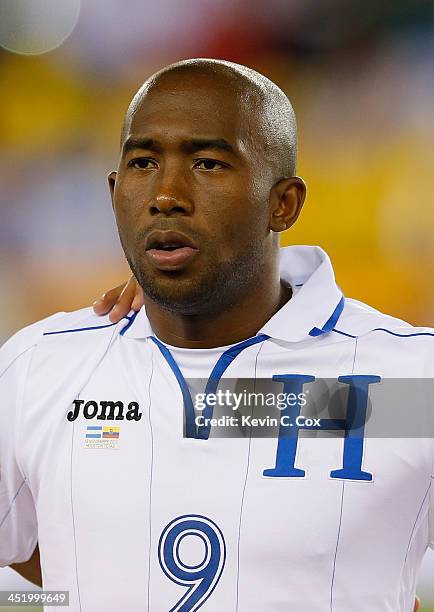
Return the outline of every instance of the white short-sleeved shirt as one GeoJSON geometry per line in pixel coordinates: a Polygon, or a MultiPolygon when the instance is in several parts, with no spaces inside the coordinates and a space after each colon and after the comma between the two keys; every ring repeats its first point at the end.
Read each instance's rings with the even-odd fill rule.
{"type": "Polygon", "coordinates": [[[265,324],[255,337],[230,347],[191,350],[168,347],[155,338],[144,309],[115,324],[88,309],[55,315],[17,333],[0,351],[0,566],[27,560],[39,541],[44,589],[70,591],[70,610],[83,612],[196,610],[254,612],[298,610],[321,612],[409,612],[412,608],[418,568],[426,548],[434,544],[433,443],[431,439],[363,437],[358,443],[341,438],[320,439],[301,435],[288,442],[279,438],[218,438],[198,427],[189,438],[183,435],[186,400],[185,378],[208,378],[212,369],[219,377],[260,379],[293,375],[335,379],[340,376],[392,378],[433,378],[434,362],[434,329],[417,328],[341,295],[328,257],[319,247],[295,246],[281,249],[281,279],[295,290],[292,299],[265,324]]]}

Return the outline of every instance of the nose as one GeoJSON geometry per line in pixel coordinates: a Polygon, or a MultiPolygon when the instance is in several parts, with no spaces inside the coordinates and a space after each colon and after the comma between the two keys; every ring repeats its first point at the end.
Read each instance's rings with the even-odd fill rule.
{"type": "Polygon", "coordinates": [[[189,209],[191,208],[186,201],[170,193],[160,193],[155,198],[151,204],[150,209],[151,215],[156,215],[160,213],[169,216],[176,214],[189,214],[189,209]]]}
{"type": "Polygon", "coordinates": [[[179,172],[171,172],[170,175],[166,172],[157,188],[157,192],[150,205],[150,211],[151,215],[163,214],[168,216],[177,215],[191,215],[193,206],[188,194],[188,189],[184,179],[179,172]]]}

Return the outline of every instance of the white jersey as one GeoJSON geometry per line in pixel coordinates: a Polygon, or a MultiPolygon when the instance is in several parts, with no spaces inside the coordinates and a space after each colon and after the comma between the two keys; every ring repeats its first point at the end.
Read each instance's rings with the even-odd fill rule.
{"type": "Polygon", "coordinates": [[[69,590],[70,610],[79,612],[159,611],[278,612],[301,609],[310,612],[408,612],[412,610],[418,568],[427,547],[434,544],[434,499],[430,492],[434,456],[432,439],[356,436],[320,438],[296,433],[289,436],[228,438],[213,436],[213,427],[193,422],[187,378],[210,379],[215,391],[221,378],[272,379],[281,385],[292,376],[293,388],[320,378],[365,380],[374,396],[377,378],[434,378],[434,330],[415,327],[341,295],[328,256],[318,247],[294,246],[281,249],[281,281],[293,287],[294,295],[253,338],[229,347],[210,349],[175,349],[155,338],[144,308],[115,324],[88,309],[55,315],[17,333],[0,351],[0,566],[27,560],[39,541],[44,590],[69,590]]]}

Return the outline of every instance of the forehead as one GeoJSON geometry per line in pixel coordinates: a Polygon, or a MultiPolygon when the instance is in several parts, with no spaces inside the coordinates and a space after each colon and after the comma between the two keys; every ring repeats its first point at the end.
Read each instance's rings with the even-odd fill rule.
{"type": "Polygon", "coordinates": [[[174,140],[207,134],[225,139],[233,143],[249,141],[252,134],[252,105],[247,103],[240,88],[223,79],[213,78],[208,75],[178,75],[164,79],[143,92],[127,122],[125,136],[157,136],[161,139],[174,140]]]}

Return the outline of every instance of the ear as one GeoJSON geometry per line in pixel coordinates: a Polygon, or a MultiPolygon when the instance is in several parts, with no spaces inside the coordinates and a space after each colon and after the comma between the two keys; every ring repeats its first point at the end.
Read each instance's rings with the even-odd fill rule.
{"type": "Polygon", "coordinates": [[[270,198],[271,209],[270,218],[270,229],[275,232],[283,232],[294,224],[300,214],[306,195],[306,185],[301,177],[290,177],[292,178],[283,179],[274,185],[271,191],[270,198]]]}
{"type": "Polygon", "coordinates": [[[111,198],[113,208],[114,206],[114,194],[116,181],[117,173],[116,171],[111,171],[108,176],[108,181],[111,198]]]}

